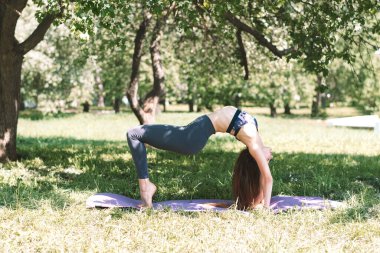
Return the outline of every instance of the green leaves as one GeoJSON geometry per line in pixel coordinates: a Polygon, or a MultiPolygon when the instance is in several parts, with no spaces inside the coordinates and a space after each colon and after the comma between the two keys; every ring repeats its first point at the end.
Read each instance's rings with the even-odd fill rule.
{"type": "MultiPolygon", "coordinates": [[[[123,89],[129,73],[130,51],[133,46],[133,37],[144,11],[149,11],[154,17],[158,17],[175,2],[176,6],[164,32],[163,49],[163,60],[168,69],[168,80],[184,81],[202,102],[208,107],[213,103],[232,103],[225,94],[232,98],[243,90],[246,83],[241,82],[242,68],[238,64],[236,53],[236,27],[226,19],[225,13],[229,12],[259,34],[278,50],[292,49],[283,57],[289,62],[297,61],[307,72],[328,76],[331,63],[337,58],[353,65],[358,58],[356,52],[358,48],[377,50],[380,31],[380,24],[378,16],[380,8],[377,0],[366,0],[346,1],[342,0],[320,1],[287,0],[267,1],[234,0],[230,1],[212,0],[163,0],[127,1],[81,0],[73,1],[33,0],[39,9],[37,16],[40,21],[47,14],[64,8],[64,18],[57,21],[66,23],[84,42],[91,42],[92,53],[104,61],[103,67],[108,70],[104,77],[110,88],[123,81],[123,89]],[[114,59],[127,67],[112,67],[114,59]],[[186,69],[180,74],[176,73],[179,68],[186,69]],[[115,74],[123,70],[125,74],[115,74]]],[[[263,70],[267,66],[262,59],[274,60],[278,58],[268,47],[249,34],[243,32],[243,40],[247,47],[248,65],[256,72],[264,72],[252,86],[257,85],[267,88],[265,76],[267,72],[263,70]]],[[[173,82],[168,89],[174,98],[193,97],[194,94],[178,95],[185,92],[176,90],[177,84],[173,82]]],[[[149,84],[149,66],[143,70],[141,83],[149,84]]]]}
{"type": "MultiPolygon", "coordinates": [[[[355,42],[354,37],[359,33],[365,37],[371,34],[379,34],[380,26],[376,16],[380,8],[376,0],[370,1],[366,0],[348,1],[339,0],[325,1],[308,1],[292,0],[270,1],[255,1],[185,0],[181,1],[167,0],[125,1],[117,0],[111,1],[97,0],[91,1],[79,0],[72,3],[66,0],[61,6],[58,1],[48,0],[34,0],[40,10],[37,16],[39,20],[48,12],[55,11],[63,6],[66,12],[66,18],[74,30],[92,34],[95,23],[115,33],[120,33],[121,29],[130,21],[130,14],[141,12],[145,9],[150,11],[153,15],[161,15],[167,7],[176,2],[176,9],[173,21],[176,28],[183,30],[187,33],[195,27],[201,26],[207,29],[210,25],[214,27],[214,31],[223,32],[226,26],[232,26],[224,19],[224,14],[228,11],[245,22],[254,29],[261,33],[277,47],[284,44],[298,48],[288,57],[302,61],[307,70],[316,73],[325,72],[328,65],[334,58],[341,58],[350,62],[352,53],[349,49],[343,55],[336,46],[338,39],[346,48],[350,49],[355,42]]],[[[254,42],[255,38],[250,37],[250,41],[254,42]]],[[[222,35],[228,39],[229,34],[222,35]]]]}

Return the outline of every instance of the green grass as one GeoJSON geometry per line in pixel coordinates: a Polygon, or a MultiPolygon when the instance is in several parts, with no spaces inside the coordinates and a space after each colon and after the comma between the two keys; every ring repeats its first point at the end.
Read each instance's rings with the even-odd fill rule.
{"type": "MultiPolygon", "coordinates": [[[[272,119],[256,112],[259,116],[260,132],[265,144],[272,147],[275,159],[270,164],[274,179],[273,194],[320,196],[345,202],[345,207],[338,210],[292,212],[276,215],[264,210],[258,210],[246,215],[233,210],[223,213],[186,213],[166,211],[139,211],[115,209],[85,210],[85,199],[97,192],[114,192],[138,198],[137,177],[125,137],[126,130],[138,123],[131,114],[79,114],[66,117],[35,120],[20,118],[18,146],[21,160],[0,166],[0,252],[100,251],[105,252],[190,252],[198,251],[215,252],[322,252],[376,252],[380,246],[380,137],[369,130],[359,129],[329,128],[322,121],[299,117],[272,119]]],[[[154,200],[201,198],[231,198],[231,176],[233,163],[243,146],[232,137],[221,134],[212,137],[204,150],[196,156],[183,156],[150,148],[148,153],[151,180],[157,184],[159,188],[154,200]]],[[[200,114],[178,113],[163,113],[157,118],[160,123],[186,124],[200,114]]]]}

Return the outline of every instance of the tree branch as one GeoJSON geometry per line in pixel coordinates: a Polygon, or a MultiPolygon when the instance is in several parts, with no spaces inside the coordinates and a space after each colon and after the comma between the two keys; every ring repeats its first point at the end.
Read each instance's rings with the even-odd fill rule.
{"type": "Polygon", "coordinates": [[[280,50],[268,40],[267,40],[263,34],[246,24],[233,15],[230,11],[225,14],[226,19],[234,26],[242,31],[246,32],[251,35],[256,39],[259,44],[265,47],[270,50],[273,54],[280,58],[281,58],[295,50],[292,48],[281,50],[280,50]]]}
{"type": "Polygon", "coordinates": [[[1,50],[10,50],[3,48],[5,44],[13,48],[14,45],[18,45],[18,42],[14,36],[17,22],[22,12],[26,5],[27,0],[0,0],[0,16],[1,22],[0,20],[1,25],[0,30],[0,38],[2,46],[1,50]]]}
{"type": "MultiPolygon", "coordinates": [[[[161,58],[160,47],[162,35],[162,28],[165,24],[168,18],[171,13],[175,8],[176,4],[175,5],[175,1],[163,14],[161,17],[157,17],[157,20],[152,32],[152,37],[150,46],[150,50],[152,63],[152,66],[154,81],[152,93],[162,95],[163,91],[164,74],[163,71],[161,58]]],[[[152,94],[147,93],[147,97],[152,94]]]]}
{"type": "Polygon", "coordinates": [[[22,8],[23,10],[26,5],[27,0],[19,1],[12,1],[0,0],[0,4],[1,4],[7,8],[10,8],[17,16],[21,16],[22,8]]]}
{"type": "Polygon", "coordinates": [[[0,3],[2,3],[6,5],[11,8],[17,9],[18,12],[22,12],[22,11],[25,7],[27,4],[28,0],[0,0],[0,3]]]}
{"type": "Polygon", "coordinates": [[[239,28],[236,33],[237,40],[239,48],[238,47],[239,51],[240,62],[243,67],[244,67],[245,73],[244,80],[248,80],[249,79],[249,75],[248,62],[246,52],[243,41],[242,36],[242,32],[239,28]]]}
{"type": "MultiPolygon", "coordinates": [[[[172,5],[159,16],[157,18],[156,23],[153,29],[152,34],[150,46],[151,61],[153,73],[153,86],[151,90],[147,93],[144,99],[144,103],[143,108],[144,112],[151,115],[154,115],[161,96],[162,98],[165,93],[164,88],[164,81],[165,79],[164,70],[162,66],[161,54],[160,49],[161,45],[162,33],[163,26],[165,25],[168,18],[172,11],[175,9],[176,4],[175,1],[172,5]]],[[[146,123],[153,123],[150,121],[154,120],[154,117],[146,117],[146,123]]]]}
{"type": "Polygon", "coordinates": [[[138,98],[138,93],[139,71],[142,54],[143,42],[144,42],[148,27],[150,23],[152,15],[148,11],[144,11],[143,15],[144,15],[143,19],[140,25],[138,30],[137,30],[134,42],[134,53],[132,59],[132,69],[130,82],[128,87],[126,93],[128,99],[132,110],[139,121],[142,125],[144,123],[143,114],[144,113],[139,103],[138,98]]]}
{"type": "Polygon", "coordinates": [[[25,55],[28,52],[37,46],[43,39],[46,33],[55,19],[58,17],[58,14],[47,14],[42,21],[28,38],[23,42],[19,44],[19,48],[18,48],[21,53],[25,55]]]}

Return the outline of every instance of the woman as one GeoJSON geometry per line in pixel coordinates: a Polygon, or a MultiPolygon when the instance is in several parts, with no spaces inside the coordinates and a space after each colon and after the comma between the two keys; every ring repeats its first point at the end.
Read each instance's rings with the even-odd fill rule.
{"type": "Polygon", "coordinates": [[[127,136],[128,142],[137,171],[139,179],[139,187],[143,207],[152,207],[152,198],[156,191],[156,187],[153,183],[149,181],[146,150],[145,143],[157,148],[172,151],[183,154],[192,154],[196,153],[202,149],[211,135],[217,132],[227,132],[234,136],[240,141],[246,145],[247,149],[243,150],[239,156],[235,164],[233,179],[233,191],[235,200],[239,209],[253,208],[264,201],[264,207],[269,207],[272,189],[272,178],[268,163],[272,157],[271,150],[263,145],[263,143],[258,133],[257,120],[245,112],[231,106],[227,106],[210,114],[199,117],[186,126],[156,125],[142,125],[128,131],[127,136]]]}

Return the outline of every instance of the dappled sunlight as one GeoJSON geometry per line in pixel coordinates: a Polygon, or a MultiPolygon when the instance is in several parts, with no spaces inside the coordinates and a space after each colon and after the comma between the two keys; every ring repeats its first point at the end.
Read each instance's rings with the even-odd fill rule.
{"type": "Polygon", "coordinates": [[[297,120],[281,119],[267,119],[262,122],[262,129],[260,133],[266,146],[270,146],[274,152],[300,152],[322,154],[333,154],[331,153],[341,154],[376,155],[380,155],[380,135],[376,135],[372,130],[358,129],[340,128],[328,127],[324,122],[304,119],[297,120]]]}
{"type": "Polygon", "coordinates": [[[179,126],[185,126],[191,122],[198,117],[204,114],[205,113],[191,113],[185,112],[187,113],[161,113],[158,115],[157,116],[157,122],[155,123],[162,124],[173,124],[179,126]]]}
{"type": "Polygon", "coordinates": [[[86,115],[82,114],[78,114],[69,118],[47,119],[37,120],[39,121],[24,119],[20,119],[18,130],[19,135],[27,137],[50,137],[54,136],[59,137],[67,137],[91,140],[122,140],[126,141],[126,133],[128,129],[138,125],[138,122],[133,114],[113,115],[96,115],[90,114],[86,115]]]}
{"type": "Polygon", "coordinates": [[[24,184],[28,185],[32,184],[34,179],[38,178],[38,174],[34,171],[28,170],[24,167],[15,167],[10,170],[8,169],[0,168],[0,176],[1,182],[10,186],[16,186],[21,180],[24,184]]]}
{"type": "MultiPolygon", "coordinates": [[[[141,236],[159,237],[152,231],[156,230],[176,238],[205,233],[216,243],[226,239],[225,235],[219,239],[219,233],[205,228],[222,226],[232,232],[231,239],[237,236],[246,236],[252,240],[252,230],[261,230],[260,238],[264,237],[288,245],[302,234],[308,237],[307,241],[318,243],[314,236],[317,229],[323,238],[339,235],[337,240],[351,237],[353,233],[360,233],[368,238],[375,235],[379,217],[378,209],[380,201],[377,193],[380,186],[378,171],[379,157],[367,155],[337,154],[322,154],[299,152],[276,152],[270,165],[274,179],[273,195],[289,195],[316,196],[343,201],[347,205],[343,208],[333,211],[293,211],[283,214],[275,215],[261,210],[253,211],[254,218],[250,215],[246,217],[233,210],[218,215],[208,212],[197,214],[174,213],[168,210],[158,212],[124,211],[116,209],[83,211],[86,199],[97,192],[112,192],[138,199],[137,177],[128,147],[124,142],[78,140],[70,138],[27,138],[21,137],[19,149],[23,159],[18,162],[6,165],[0,169],[0,205],[5,206],[0,211],[3,227],[9,226],[8,233],[14,231],[36,231],[56,230],[57,225],[71,232],[67,232],[74,237],[92,232],[86,236],[93,238],[126,237],[136,241],[141,236]],[[23,222],[11,223],[13,211],[23,222]],[[181,234],[170,229],[162,231],[168,227],[181,227],[181,234]],[[108,234],[104,235],[104,227],[113,227],[108,234]]],[[[154,202],[177,199],[231,199],[231,177],[233,164],[242,146],[227,135],[222,137],[213,137],[204,149],[197,155],[184,156],[171,152],[148,148],[148,158],[150,177],[158,187],[154,202]]],[[[43,237],[50,238],[50,233],[46,232],[43,237]]]]}
{"type": "Polygon", "coordinates": [[[11,173],[4,173],[3,169],[0,169],[0,176],[1,180],[0,185],[0,206],[4,206],[8,208],[25,208],[38,209],[42,206],[48,205],[53,209],[59,208],[60,209],[70,204],[71,201],[64,191],[56,186],[58,180],[51,176],[40,176],[37,172],[29,170],[25,168],[23,169],[12,169],[11,173]]]}
{"type": "Polygon", "coordinates": [[[209,141],[210,143],[211,144],[207,144],[206,149],[218,149],[223,148],[223,150],[233,152],[238,152],[245,148],[245,145],[232,136],[228,134],[225,134],[219,133],[214,136],[212,136],[209,141]]]}
{"type": "MultiPolygon", "coordinates": [[[[375,155],[380,154],[380,135],[374,134],[372,130],[328,127],[322,120],[314,120],[306,118],[291,119],[281,118],[275,119],[259,115],[257,118],[259,125],[259,132],[263,140],[265,145],[271,147],[274,152],[301,152],[321,154],[326,153],[368,155],[375,155]]],[[[124,114],[122,115],[76,115],[68,119],[51,119],[35,121],[20,119],[19,128],[19,135],[27,137],[49,137],[53,136],[74,138],[86,140],[111,140],[126,141],[126,133],[128,129],[139,124],[132,114],[124,114]]],[[[186,125],[201,114],[193,113],[192,114],[186,113],[178,114],[174,113],[163,113],[158,116],[158,123],[181,125],[186,125]]],[[[234,151],[243,149],[245,147],[233,137],[225,133],[218,133],[210,138],[211,141],[223,146],[224,150],[234,151]]],[[[207,144],[206,148],[211,146],[207,144]]]]}
{"type": "MultiPolygon", "coordinates": [[[[91,138],[83,131],[72,131],[69,137],[60,136],[51,129],[49,134],[43,132],[43,125],[40,129],[30,126],[46,137],[35,137],[20,135],[18,142],[20,161],[0,166],[0,199],[2,223],[14,230],[45,231],[47,226],[52,231],[58,226],[68,230],[73,237],[88,233],[91,238],[125,237],[135,240],[144,236],[158,239],[154,228],[174,238],[180,238],[184,234],[188,236],[201,235],[207,231],[207,239],[212,232],[214,244],[226,240],[225,233],[221,239],[219,233],[205,228],[221,226],[231,231],[230,241],[238,235],[259,240],[258,235],[252,235],[252,230],[261,230],[260,236],[287,246],[303,235],[307,243],[321,243],[315,236],[316,230],[324,238],[338,235],[337,240],[351,238],[353,234],[360,233],[366,238],[375,236],[379,217],[379,192],[380,186],[378,140],[369,130],[328,128],[322,122],[306,119],[275,119],[259,116],[260,133],[265,144],[273,149],[273,160],[269,163],[274,180],[273,195],[282,195],[320,197],[344,202],[346,207],[333,211],[292,211],[277,215],[260,210],[251,211],[255,218],[243,216],[233,210],[217,215],[208,212],[200,214],[174,213],[168,210],[147,212],[114,209],[84,211],[86,199],[97,192],[111,192],[138,199],[139,195],[136,171],[125,137],[106,140],[108,133],[91,138]],[[11,223],[13,212],[27,220],[16,224],[11,223]],[[180,227],[182,233],[175,232],[167,227],[180,227]],[[78,228],[72,232],[72,227],[78,228]]],[[[189,199],[232,199],[231,182],[233,165],[244,145],[228,134],[218,134],[211,137],[205,148],[196,155],[182,155],[147,147],[147,154],[150,179],[159,187],[153,201],[189,199]]],[[[92,119],[91,127],[101,134],[101,125],[92,119]]],[[[72,129],[88,122],[71,123],[65,127],[72,129]]],[[[164,113],[161,120],[175,120],[174,116],[166,117],[164,113]]],[[[116,123],[116,132],[120,132],[125,127],[116,123]]],[[[54,120],[43,123],[49,125],[54,120]]],[[[45,233],[47,239],[51,233],[45,233]]]]}
{"type": "Polygon", "coordinates": [[[108,162],[116,160],[130,161],[132,160],[132,155],[126,151],[126,153],[122,154],[116,154],[104,153],[99,155],[99,159],[101,159],[106,162],[108,162]]]}
{"type": "Polygon", "coordinates": [[[327,126],[327,118],[380,113],[380,96],[379,1],[110,1],[0,0],[0,161],[0,245],[0,252],[297,252],[378,252],[380,247],[380,135],[362,127],[372,127],[378,132],[377,122],[352,128],[327,126]],[[254,126],[235,116],[229,125],[229,113],[198,125],[190,122],[227,105],[239,107],[254,117],[261,138],[256,138],[254,126]],[[215,129],[225,131],[228,125],[252,130],[240,135],[259,165],[260,177],[251,171],[257,169],[249,154],[240,172],[233,172],[237,157],[246,146],[228,133],[212,134],[215,129]],[[118,194],[139,203],[141,197],[147,208],[130,209],[128,205],[117,208],[86,208],[87,200],[103,192],[102,204],[119,204],[119,199],[110,196],[118,194]],[[180,139],[181,131],[151,132],[143,126],[140,137],[131,133],[141,122],[148,124],[191,126],[189,134],[180,139]],[[237,209],[244,200],[245,190],[259,196],[246,202],[256,203],[264,194],[265,203],[240,213],[237,209]],[[178,153],[147,147],[147,152],[131,137],[178,153]],[[240,200],[233,201],[232,178],[238,185],[240,200]],[[144,177],[147,157],[149,178],[158,188],[137,177],[144,177]],[[148,207],[153,194],[153,203],[161,202],[162,209],[148,207]],[[228,203],[224,213],[213,212],[222,203],[228,203]],[[309,210],[327,204],[338,209],[309,210]],[[273,201],[270,209],[266,208],[269,194],[273,201]],[[166,206],[172,200],[174,210],[166,206]],[[276,213],[278,207],[287,209],[276,213]]]}
{"type": "MultiPolygon", "coordinates": [[[[274,193],[281,194],[303,195],[307,194],[344,199],[344,189],[351,191],[359,191],[364,187],[375,187],[379,185],[377,177],[370,176],[375,174],[378,160],[378,154],[376,148],[379,144],[372,134],[362,130],[328,128],[319,122],[305,119],[300,120],[274,119],[264,117],[260,120],[262,128],[260,132],[266,145],[270,146],[273,150],[273,160],[270,164],[275,181],[274,188],[274,193]],[[327,140],[329,135],[340,139],[343,144],[327,140]],[[367,142],[361,141],[353,145],[350,144],[359,138],[367,138],[367,142]],[[361,172],[363,166],[367,168],[365,173],[361,172]],[[369,151],[366,146],[376,147],[369,151]],[[336,177],[343,182],[336,181],[336,177]],[[360,181],[363,185],[355,183],[360,181]],[[270,131],[278,134],[270,134],[270,131]]],[[[49,173],[59,179],[61,187],[73,187],[78,189],[95,188],[104,191],[131,192],[132,195],[136,194],[137,180],[133,161],[126,142],[79,140],[71,138],[39,139],[37,147],[33,138],[21,138],[19,147],[22,151],[21,155],[26,166],[45,175],[49,173]],[[29,150],[30,145],[35,148],[29,150]],[[38,157],[31,159],[27,157],[38,157]]],[[[228,134],[221,133],[211,137],[204,150],[195,155],[185,156],[174,153],[147,147],[148,166],[151,179],[161,187],[169,189],[167,193],[163,191],[156,196],[160,201],[169,198],[188,196],[195,197],[210,197],[231,198],[231,182],[232,168],[239,153],[245,146],[228,134]]]]}

